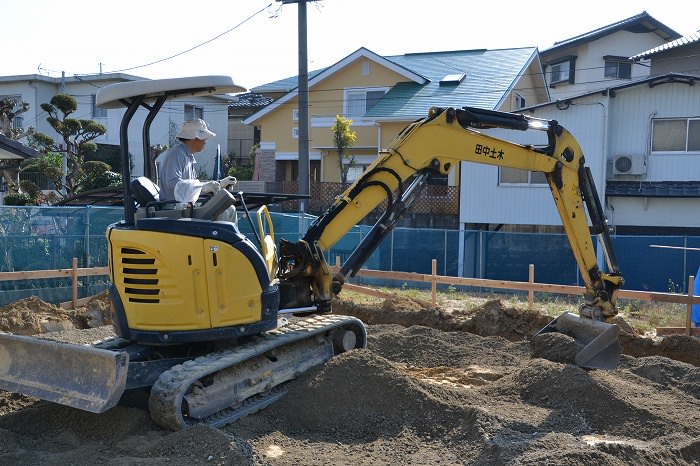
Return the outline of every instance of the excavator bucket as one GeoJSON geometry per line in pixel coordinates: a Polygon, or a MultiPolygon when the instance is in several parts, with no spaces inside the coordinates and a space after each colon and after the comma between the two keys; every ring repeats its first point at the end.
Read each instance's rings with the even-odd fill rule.
{"type": "Polygon", "coordinates": [[[619,341],[619,326],[580,316],[567,312],[558,317],[537,333],[559,332],[570,336],[579,343],[585,346],[575,355],[575,362],[577,366],[587,368],[612,370],[616,368],[621,358],[622,348],[619,341]]]}
{"type": "Polygon", "coordinates": [[[101,413],[117,404],[125,389],[129,357],[126,353],[99,349],[92,347],[58,342],[25,336],[0,333],[0,389],[23,394],[95,413],[101,413]]]}

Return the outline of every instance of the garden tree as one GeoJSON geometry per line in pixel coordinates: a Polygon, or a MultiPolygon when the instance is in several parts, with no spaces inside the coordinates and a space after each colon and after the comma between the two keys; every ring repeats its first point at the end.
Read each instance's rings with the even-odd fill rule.
{"type": "Polygon", "coordinates": [[[106,133],[105,126],[88,119],[77,119],[69,117],[77,110],[77,100],[70,95],[60,94],[54,96],[49,103],[41,104],[41,109],[48,113],[47,122],[61,137],[62,143],[56,143],[53,138],[43,133],[35,133],[30,139],[47,155],[34,161],[28,162],[26,168],[31,166],[33,171],[44,171],[56,184],[60,191],[65,190],[65,195],[69,196],[85,190],[87,186],[92,185],[92,180],[112,168],[104,162],[85,159],[97,150],[97,145],[91,141],[106,133]],[[65,153],[67,169],[64,183],[62,169],[62,153],[65,153]],[[61,165],[56,166],[57,158],[61,158],[61,165]]]}
{"type": "MultiPolygon", "coordinates": [[[[12,140],[17,141],[27,136],[34,134],[35,128],[31,126],[25,130],[24,128],[13,128],[13,120],[19,115],[28,111],[30,107],[29,103],[24,101],[20,101],[14,98],[7,97],[0,100],[0,134],[12,140]]],[[[18,187],[19,160],[4,160],[0,167],[3,176],[9,192],[16,192],[18,187]]]]}
{"type": "Polygon", "coordinates": [[[24,128],[13,128],[13,122],[15,117],[29,110],[30,106],[29,103],[24,101],[20,102],[16,99],[7,97],[0,100],[0,133],[6,137],[13,140],[19,140],[29,135],[34,134],[34,127],[30,127],[25,131],[24,128]]]}
{"type": "Polygon", "coordinates": [[[347,175],[349,170],[355,163],[355,158],[346,154],[347,150],[355,143],[357,136],[355,132],[351,128],[352,120],[336,115],[335,124],[331,127],[334,137],[334,142],[338,157],[341,181],[343,184],[347,183],[347,175]]]}
{"type": "Polygon", "coordinates": [[[256,152],[260,145],[256,143],[249,151],[248,155],[249,163],[248,165],[238,165],[233,154],[229,154],[223,161],[223,169],[227,176],[234,176],[237,180],[244,181],[251,181],[254,172],[256,152]]]}

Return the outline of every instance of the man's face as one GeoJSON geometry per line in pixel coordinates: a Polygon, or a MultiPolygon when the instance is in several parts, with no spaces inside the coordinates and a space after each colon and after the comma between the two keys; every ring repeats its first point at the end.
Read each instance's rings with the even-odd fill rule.
{"type": "Polygon", "coordinates": [[[196,138],[192,140],[193,143],[191,149],[192,149],[192,153],[196,153],[202,151],[204,148],[206,144],[206,140],[201,140],[197,138],[196,138]]]}

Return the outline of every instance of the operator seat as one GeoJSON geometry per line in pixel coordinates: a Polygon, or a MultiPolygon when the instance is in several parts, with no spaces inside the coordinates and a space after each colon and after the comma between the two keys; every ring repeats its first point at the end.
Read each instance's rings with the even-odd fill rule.
{"type": "Polygon", "coordinates": [[[139,206],[145,208],[148,204],[160,201],[159,200],[159,187],[150,179],[144,176],[140,176],[130,182],[130,190],[139,206]]]}
{"type": "Polygon", "coordinates": [[[202,204],[191,205],[187,208],[179,208],[177,203],[173,200],[169,201],[159,201],[159,188],[151,179],[141,175],[130,182],[130,190],[139,208],[135,215],[137,219],[158,217],[177,218],[184,217],[213,220],[219,219],[236,223],[235,205],[235,197],[228,190],[222,189],[210,197],[204,198],[202,204]],[[227,211],[227,216],[221,216],[227,211]]]}

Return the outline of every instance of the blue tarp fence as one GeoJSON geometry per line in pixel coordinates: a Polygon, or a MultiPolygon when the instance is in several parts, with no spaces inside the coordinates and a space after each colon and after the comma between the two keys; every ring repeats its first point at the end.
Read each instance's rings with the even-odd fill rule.
{"type": "MultiPolygon", "coordinates": [[[[518,233],[450,230],[418,228],[395,228],[375,251],[363,267],[370,269],[431,274],[433,258],[437,260],[437,274],[511,281],[528,281],[528,264],[535,264],[535,282],[568,285],[583,285],[582,281],[566,236],[562,234],[518,233]]],[[[123,209],[111,207],[4,207],[0,208],[0,272],[70,268],[74,257],[78,259],[78,267],[102,267],[107,265],[107,244],[105,234],[108,225],[123,219],[123,209]]],[[[700,237],[684,236],[616,236],[611,239],[625,282],[624,289],[660,292],[687,293],[688,277],[697,273],[700,261],[700,237]],[[670,246],[674,248],[660,248],[654,246],[670,246]]],[[[0,306],[33,295],[53,304],[71,300],[70,277],[48,279],[0,281],[0,306]]],[[[271,212],[276,240],[283,238],[293,242],[300,238],[314,219],[309,216],[271,212]]],[[[327,260],[334,265],[337,255],[343,263],[372,227],[360,225],[353,228],[327,252],[327,260]]],[[[87,297],[107,288],[107,276],[80,277],[79,297],[87,297]]],[[[398,284],[357,277],[352,283],[394,286],[398,284]]],[[[246,218],[239,218],[239,230],[249,236],[253,230],[246,218]]]]}

